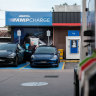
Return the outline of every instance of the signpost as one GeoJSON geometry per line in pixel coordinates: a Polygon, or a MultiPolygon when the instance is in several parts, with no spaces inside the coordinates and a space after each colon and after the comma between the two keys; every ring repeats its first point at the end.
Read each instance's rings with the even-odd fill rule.
{"type": "Polygon", "coordinates": [[[17,31],[17,35],[19,39],[19,43],[20,45],[20,41],[21,31],[20,29],[18,30],[17,31]]]}
{"type": "Polygon", "coordinates": [[[49,38],[51,35],[51,31],[49,30],[47,30],[48,42],[48,47],[50,45],[49,42],[49,38]]]}

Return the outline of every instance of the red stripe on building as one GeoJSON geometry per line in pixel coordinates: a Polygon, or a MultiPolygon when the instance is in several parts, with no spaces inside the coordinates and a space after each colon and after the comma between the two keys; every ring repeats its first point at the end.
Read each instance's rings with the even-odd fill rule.
{"type": "Polygon", "coordinates": [[[81,67],[81,71],[85,70],[86,68],[95,62],[96,62],[96,58],[90,60],[81,67]]]}
{"type": "Polygon", "coordinates": [[[55,44],[54,41],[54,26],[53,29],[53,46],[55,44]]]}
{"type": "Polygon", "coordinates": [[[56,26],[81,26],[81,23],[54,23],[51,25],[56,26]]]}

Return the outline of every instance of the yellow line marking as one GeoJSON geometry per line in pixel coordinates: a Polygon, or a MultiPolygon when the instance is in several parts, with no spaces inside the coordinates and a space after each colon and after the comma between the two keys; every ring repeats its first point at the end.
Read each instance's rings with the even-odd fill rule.
{"type": "Polygon", "coordinates": [[[29,65],[31,64],[28,64],[24,66],[19,69],[22,69],[28,66],[29,65]]]}
{"type": "Polygon", "coordinates": [[[65,65],[65,61],[63,64],[62,70],[64,70],[65,65]]]}
{"type": "Polygon", "coordinates": [[[72,63],[76,62],[80,62],[80,60],[65,60],[62,62],[74,62],[72,63]]]}
{"type": "Polygon", "coordinates": [[[63,60],[60,60],[60,62],[63,62],[63,60]]]}

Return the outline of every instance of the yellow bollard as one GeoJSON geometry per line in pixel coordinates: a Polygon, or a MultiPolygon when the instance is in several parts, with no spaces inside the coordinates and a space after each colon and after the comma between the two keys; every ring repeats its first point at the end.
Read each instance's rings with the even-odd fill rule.
{"type": "Polygon", "coordinates": [[[63,58],[63,51],[65,50],[61,49],[58,49],[58,50],[60,57],[59,57],[61,61],[63,58]]]}

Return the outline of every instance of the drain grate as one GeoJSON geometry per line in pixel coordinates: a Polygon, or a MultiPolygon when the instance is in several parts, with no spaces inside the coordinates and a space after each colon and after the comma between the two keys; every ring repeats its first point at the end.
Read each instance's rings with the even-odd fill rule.
{"type": "Polygon", "coordinates": [[[58,78],[60,76],[56,75],[46,75],[43,77],[48,78],[58,78]]]}

